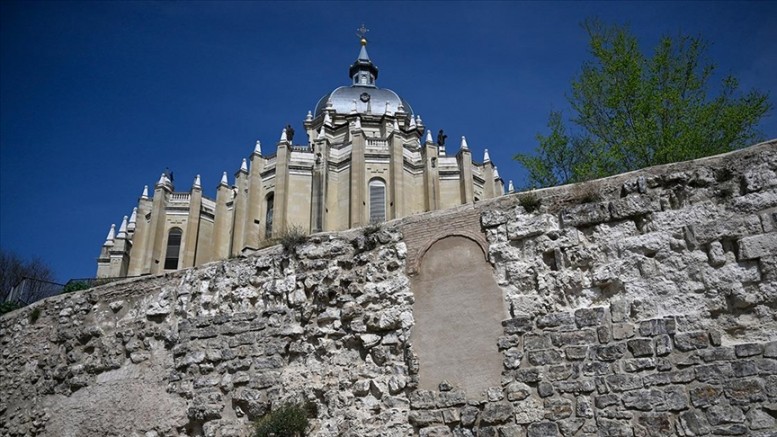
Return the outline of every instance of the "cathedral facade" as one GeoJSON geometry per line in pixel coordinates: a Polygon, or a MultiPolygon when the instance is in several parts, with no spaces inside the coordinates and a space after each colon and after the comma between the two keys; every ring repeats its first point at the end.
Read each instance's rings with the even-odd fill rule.
{"type": "Polygon", "coordinates": [[[195,266],[236,255],[258,248],[265,241],[283,235],[294,227],[308,233],[342,230],[503,195],[504,185],[486,151],[482,163],[473,162],[471,152],[463,136],[454,153],[447,153],[443,131],[434,138],[408,103],[394,91],[376,86],[379,71],[367,54],[366,39],[362,38],[359,56],[349,69],[351,84],[339,87],[322,97],[303,122],[308,144],[293,144],[293,129],[289,126],[283,129],[273,154],[264,153],[258,140],[252,154],[244,160],[231,185],[225,171],[217,188],[215,200],[204,196],[198,174],[189,192],[176,192],[169,174],[162,174],[151,195],[146,187],[130,217],[125,216],[117,232],[113,224],[101,250],[97,270],[97,278],[136,276],[195,266]]]}

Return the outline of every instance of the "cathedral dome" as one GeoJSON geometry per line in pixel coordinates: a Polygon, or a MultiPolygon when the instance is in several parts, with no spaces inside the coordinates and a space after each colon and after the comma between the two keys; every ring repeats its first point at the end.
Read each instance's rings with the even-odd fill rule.
{"type": "Polygon", "coordinates": [[[349,86],[341,86],[323,96],[318,102],[313,115],[317,117],[323,113],[325,109],[330,108],[339,114],[346,114],[355,113],[380,116],[388,113],[393,114],[401,107],[406,114],[413,115],[412,109],[408,103],[394,91],[384,88],[378,88],[375,84],[378,74],[378,68],[371,61],[366,50],[366,39],[362,38],[361,42],[362,46],[358,58],[349,68],[349,74],[353,83],[349,86]]]}
{"type": "Polygon", "coordinates": [[[357,86],[359,85],[354,85],[350,86],[342,86],[325,95],[321,98],[316,106],[315,113],[316,117],[324,112],[331,100],[331,107],[336,113],[343,114],[348,114],[354,112],[361,114],[382,115],[387,112],[392,113],[396,112],[401,105],[405,113],[413,115],[412,108],[405,100],[392,90],[384,88],[357,86]]]}

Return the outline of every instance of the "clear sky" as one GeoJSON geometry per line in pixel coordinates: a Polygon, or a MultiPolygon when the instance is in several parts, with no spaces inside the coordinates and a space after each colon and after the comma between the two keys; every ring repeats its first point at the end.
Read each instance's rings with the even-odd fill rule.
{"type": "MultiPolygon", "coordinates": [[[[534,149],[536,133],[544,131],[549,111],[568,109],[565,97],[570,83],[588,57],[586,36],[579,23],[594,16],[608,23],[629,24],[646,51],[652,50],[661,35],[684,33],[702,36],[711,42],[708,57],[718,65],[716,81],[725,74],[737,75],[743,88],[769,92],[774,103],[777,90],[777,2],[376,2],[234,2],[1,2],[0,8],[0,247],[26,257],[39,256],[52,265],[59,280],[95,276],[97,255],[111,223],[118,223],[132,211],[145,184],[152,187],[166,166],[174,171],[177,191],[188,191],[195,174],[201,174],[205,194],[212,197],[223,170],[232,177],[259,138],[266,153],[273,153],[283,126],[291,122],[303,142],[302,120],[323,94],[350,81],[346,72],[360,50],[355,30],[364,22],[369,29],[369,54],[380,70],[377,86],[393,89],[405,98],[433,132],[443,128],[449,136],[449,148],[457,149],[459,136],[466,135],[476,161],[487,147],[503,178],[522,183],[524,174],[512,155],[534,149]]],[[[777,138],[777,116],[773,111],[759,126],[765,138],[777,138]]]]}

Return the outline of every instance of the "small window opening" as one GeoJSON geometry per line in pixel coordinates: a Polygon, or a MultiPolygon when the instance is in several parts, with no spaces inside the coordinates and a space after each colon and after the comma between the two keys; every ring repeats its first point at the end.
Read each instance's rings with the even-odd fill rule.
{"type": "Polygon", "coordinates": [[[382,222],[386,220],[386,206],[385,183],[380,179],[374,179],[369,182],[370,204],[369,210],[370,212],[370,222],[382,222]]]}
{"type": "Polygon", "coordinates": [[[182,230],[179,228],[172,228],[169,232],[168,236],[166,254],[164,266],[164,270],[173,270],[178,269],[180,248],[182,239],[182,230]]]}
{"type": "Polygon", "coordinates": [[[266,225],[265,232],[265,238],[270,238],[272,234],[273,223],[274,197],[274,193],[270,193],[267,197],[266,214],[265,221],[266,225]]]}

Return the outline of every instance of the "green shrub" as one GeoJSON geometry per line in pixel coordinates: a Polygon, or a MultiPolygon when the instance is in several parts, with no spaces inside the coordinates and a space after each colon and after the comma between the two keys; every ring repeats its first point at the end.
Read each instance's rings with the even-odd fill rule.
{"type": "Polygon", "coordinates": [[[286,404],[267,414],[257,421],[255,428],[255,437],[267,437],[271,436],[280,437],[303,437],[308,426],[308,417],[306,407],[296,404],[286,404]]]}
{"type": "Polygon", "coordinates": [[[530,192],[523,195],[519,198],[519,204],[528,212],[532,212],[538,209],[541,203],[540,199],[533,193],[530,192]]]}
{"type": "Polygon", "coordinates": [[[30,312],[29,316],[29,320],[31,324],[34,324],[39,319],[41,312],[40,308],[36,307],[30,312]]]}
{"type": "Polygon", "coordinates": [[[3,314],[10,312],[23,307],[24,305],[18,302],[2,302],[4,303],[0,303],[0,315],[3,314]]]}
{"type": "Polygon", "coordinates": [[[279,240],[285,251],[289,253],[293,252],[296,247],[301,244],[306,240],[307,236],[304,230],[300,227],[296,226],[291,226],[293,227],[288,228],[284,234],[280,236],[279,240]]]}
{"type": "Polygon", "coordinates": [[[75,281],[69,282],[64,286],[62,293],[68,293],[76,291],[88,289],[92,287],[89,283],[82,281],[75,281]]]}
{"type": "Polygon", "coordinates": [[[588,183],[581,186],[579,190],[579,195],[578,200],[580,204],[598,202],[603,200],[603,195],[599,192],[598,187],[592,184],[588,183]]]}

